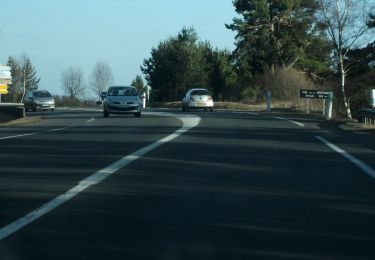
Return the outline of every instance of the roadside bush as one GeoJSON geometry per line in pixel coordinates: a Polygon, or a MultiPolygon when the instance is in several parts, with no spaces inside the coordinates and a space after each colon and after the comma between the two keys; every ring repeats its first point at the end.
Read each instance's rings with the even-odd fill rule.
{"type": "Polygon", "coordinates": [[[57,107],[97,107],[95,100],[89,100],[91,99],[83,100],[75,98],[72,99],[72,98],[66,96],[62,96],[56,95],[54,96],[56,108],[57,107]]]}
{"type": "MultiPolygon", "coordinates": [[[[307,99],[300,99],[300,90],[305,89],[319,90],[324,89],[330,89],[329,85],[323,85],[317,82],[310,78],[303,72],[292,68],[287,70],[281,68],[277,68],[274,72],[267,72],[262,75],[258,77],[255,84],[260,87],[260,92],[262,92],[262,101],[264,102],[266,99],[266,92],[269,90],[272,94],[272,100],[273,104],[278,103],[289,104],[291,108],[300,109],[306,109],[307,103],[307,99]]],[[[309,104],[311,111],[321,111],[323,107],[323,100],[318,100],[310,99],[309,104]]]]}
{"type": "Polygon", "coordinates": [[[362,108],[370,106],[369,105],[370,89],[375,89],[375,81],[374,83],[375,75],[375,70],[373,70],[356,78],[350,78],[347,83],[347,89],[349,93],[349,102],[353,118],[357,118],[357,111],[362,108]]]}

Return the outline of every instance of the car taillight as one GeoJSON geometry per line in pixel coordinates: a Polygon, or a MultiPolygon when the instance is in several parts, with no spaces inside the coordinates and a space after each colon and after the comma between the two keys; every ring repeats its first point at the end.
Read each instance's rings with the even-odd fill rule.
{"type": "Polygon", "coordinates": [[[207,99],[208,101],[212,101],[212,97],[208,97],[207,99]]]}

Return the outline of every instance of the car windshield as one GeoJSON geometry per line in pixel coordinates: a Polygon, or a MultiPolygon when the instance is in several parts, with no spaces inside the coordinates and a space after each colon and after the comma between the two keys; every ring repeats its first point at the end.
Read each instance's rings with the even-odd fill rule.
{"type": "Polygon", "coordinates": [[[33,93],[33,97],[37,98],[41,98],[52,97],[52,96],[49,92],[45,91],[42,92],[38,91],[40,92],[35,92],[33,93]]]}
{"type": "Polygon", "coordinates": [[[209,95],[209,94],[208,90],[202,89],[200,90],[193,90],[191,94],[192,95],[209,95]]]}
{"type": "Polygon", "coordinates": [[[135,88],[129,87],[113,87],[108,90],[108,95],[111,96],[138,96],[138,94],[135,88]]]}

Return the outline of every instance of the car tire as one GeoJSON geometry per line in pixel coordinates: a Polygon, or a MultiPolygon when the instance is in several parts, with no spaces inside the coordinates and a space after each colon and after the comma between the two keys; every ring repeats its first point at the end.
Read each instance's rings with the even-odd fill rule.
{"type": "Polygon", "coordinates": [[[29,110],[26,106],[25,108],[25,112],[28,112],[29,110]]]}
{"type": "Polygon", "coordinates": [[[212,112],[213,112],[213,108],[210,108],[209,111],[212,112]]]}
{"type": "Polygon", "coordinates": [[[103,117],[109,117],[109,113],[105,110],[103,110],[103,117]]]}
{"type": "Polygon", "coordinates": [[[137,118],[141,117],[141,112],[136,112],[138,113],[134,113],[134,117],[139,117],[137,118]]]}

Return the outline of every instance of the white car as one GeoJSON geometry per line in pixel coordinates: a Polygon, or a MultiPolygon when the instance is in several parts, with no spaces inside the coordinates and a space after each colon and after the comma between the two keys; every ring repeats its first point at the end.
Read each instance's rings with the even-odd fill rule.
{"type": "Polygon", "coordinates": [[[137,91],[135,87],[129,86],[113,86],[108,89],[103,104],[103,117],[107,117],[111,114],[132,114],[136,117],[141,117],[141,111],[142,107],[140,98],[137,91]]]}
{"type": "Polygon", "coordinates": [[[201,88],[192,88],[194,89],[189,89],[182,101],[182,111],[185,112],[189,111],[189,109],[203,109],[207,111],[208,110],[212,112],[214,107],[214,103],[211,95],[207,89],[201,88]]]}

